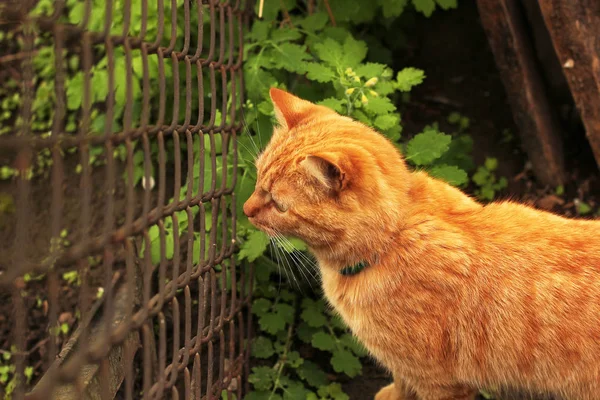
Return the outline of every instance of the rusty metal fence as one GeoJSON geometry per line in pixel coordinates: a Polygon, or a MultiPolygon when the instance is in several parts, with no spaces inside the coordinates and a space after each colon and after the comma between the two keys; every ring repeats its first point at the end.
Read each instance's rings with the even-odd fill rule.
{"type": "Polygon", "coordinates": [[[251,322],[247,308],[251,294],[250,271],[235,265],[235,195],[238,135],[241,130],[243,31],[250,15],[250,2],[235,0],[26,0],[3,3],[0,9],[0,101],[6,111],[0,119],[0,211],[0,347],[6,369],[2,391],[15,399],[135,398],[242,399],[248,359],[247,345],[251,322]]]}

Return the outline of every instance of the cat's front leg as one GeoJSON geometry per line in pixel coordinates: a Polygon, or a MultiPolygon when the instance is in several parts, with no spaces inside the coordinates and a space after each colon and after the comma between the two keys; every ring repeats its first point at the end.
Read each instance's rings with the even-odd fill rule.
{"type": "Polygon", "coordinates": [[[470,387],[459,384],[437,385],[418,384],[413,387],[416,393],[416,399],[423,400],[473,400],[476,398],[478,391],[470,387]]]}
{"type": "Polygon", "coordinates": [[[391,385],[386,386],[379,390],[375,397],[375,400],[417,400],[417,398],[413,390],[412,390],[399,378],[395,377],[394,381],[391,385]]]}

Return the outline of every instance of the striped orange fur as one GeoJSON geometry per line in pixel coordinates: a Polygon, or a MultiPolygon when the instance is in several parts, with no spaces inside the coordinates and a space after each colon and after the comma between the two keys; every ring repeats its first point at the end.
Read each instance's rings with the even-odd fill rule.
{"type": "Polygon", "coordinates": [[[499,202],[482,205],[453,187],[422,172],[410,172],[395,146],[380,134],[355,121],[274,88],[270,91],[280,124],[264,152],[257,158],[258,180],[256,190],[243,206],[252,223],[269,234],[280,233],[304,239],[318,260],[325,296],[373,356],[392,372],[395,382],[378,392],[376,400],[420,399],[424,400],[473,399],[479,388],[508,388],[584,400],[600,399],[600,221],[569,219],[513,202],[499,202]],[[365,260],[371,265],[357,275],[343,276],[339,270],[365,260]]]}

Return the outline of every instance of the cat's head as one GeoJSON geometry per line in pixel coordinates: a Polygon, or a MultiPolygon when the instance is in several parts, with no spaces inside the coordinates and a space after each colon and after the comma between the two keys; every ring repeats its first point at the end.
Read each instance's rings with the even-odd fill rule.
{"type": "Polygon", "coordinates": [[[271,235],[280,234],[297,237],[303,240],[313,249],[329,249],[339,251],[350,244],[368,246],[375,232],[385,232],[385,226],[396,224],[402,213],[402,202],[407,190],[409,174],[396,147],[380,134],[348,117],[342,116],[328,108],[308,102],[279,89],[271,89],[270,93],[279,125],[275,129],[270,142],[256,160],[257,172],[257,184],[254,192],[245,203],[243,208],[251,223],[271,235]]]}

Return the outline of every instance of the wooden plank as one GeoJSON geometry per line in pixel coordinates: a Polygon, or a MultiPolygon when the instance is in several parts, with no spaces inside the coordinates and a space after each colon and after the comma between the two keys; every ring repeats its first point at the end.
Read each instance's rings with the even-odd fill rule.
{"type": "Polygon", "coordinates": [[[586,134],[599,167],[600,167],[600,2],[596,0],[539,0],[540,8],[558,56],[586,130],[586,134]]]}
{"type": "Polygon", "coordinates": [[[524,18],[518,0],[477,0],[481,20],[497,64],[511,107],[514,119],[518,127],[523,146],[531,161],[535,175],[544,184],[555,186],[565,183],[563,151],[559,123],[550,106],[540,74],[537,68],[531,44],[524,26],[524,18]]]}

